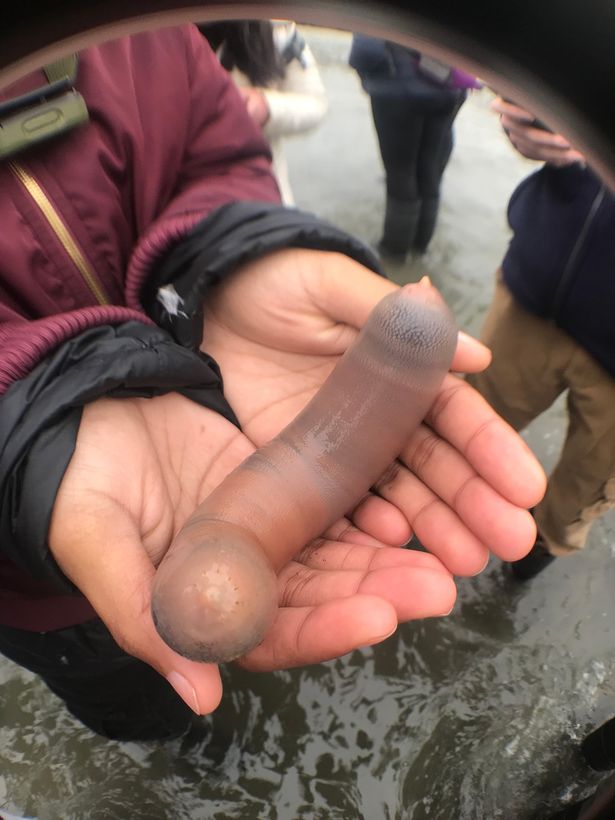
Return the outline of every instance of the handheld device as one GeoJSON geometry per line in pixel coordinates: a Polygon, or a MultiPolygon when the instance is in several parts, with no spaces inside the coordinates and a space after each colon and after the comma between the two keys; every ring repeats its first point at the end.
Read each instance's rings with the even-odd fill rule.
{"type": "Polygon", "coordinates": [[[14,155],[23,151],[31,146],[59,135],[90,120],[86,104],[82,96],[74,87],[78,62],[76,54],[47,66],[44,70],[50,83],[25,94],[0,103],[0,160],[14,155]]]}

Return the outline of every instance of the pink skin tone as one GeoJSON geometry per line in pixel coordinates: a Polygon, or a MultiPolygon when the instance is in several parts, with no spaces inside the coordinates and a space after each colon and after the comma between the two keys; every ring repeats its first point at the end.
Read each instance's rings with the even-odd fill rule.
{"type": "Polygon", "coordinates": [[[153,618],[160,635],[174,650],[191,659],[207,662],[224,662],[241,656],[260,643],[274,619],[277,608],[277,572],[305,546],[353,508],[397,457],[428,411],[450,366],[456,346],[457,328],[453,317],[436,290],[425,279],[385,297],[372,312],[362,331],[309,404],[277,437],[251,455],[208,496],[178,534],[157,570],[152,599],[153,618]]]}
{"type": "Polygon", "coordinates": [[[534,127],[534,115],[517,105],[500,97],[493,99],[491,106],[493,110],[500,114],[501,123],[514,147],[527,158],[546,162],[558,167],[562,167],[573,163],[586,164],[585,156],[572,147],[564,136],[534,127]]]}

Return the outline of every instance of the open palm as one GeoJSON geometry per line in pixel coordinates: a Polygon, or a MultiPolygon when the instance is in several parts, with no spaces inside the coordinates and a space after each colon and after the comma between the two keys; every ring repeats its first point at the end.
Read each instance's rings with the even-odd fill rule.
{"type": "MultiPolygon", "coordinates": [[[[544,491],[544,474],[523,442],[466,383],[451,374],[445,381],[424,425],[409,439],[397,462],[351,515],[355,525],[390,544],[408,539],[413,529],[424,544],[455,574],[472,575],[484,568],[490,550],[505,560],[515,560],[527,553],[535,536],[534,524],[526,509],[536,503],[544,491]]],[[[249,438],[259,447],[275,435],[304,407],[358,333],[376,303],[397,286],[346,257],[325,252],[285,250],[252,262],[223,285],[206,309],[202,347],[219,362],[225,382],[225,393],[249,438]]],[[[479,371],[490,361],[487,349],[461,334],[453,365],[456,370],[479,371]]]]}
{"type": "MultiPolygon", "coordinates": [[[[222,693],[217,667],[195,663],[174,653],[157,634],[151,616],[151,595],[155,569],[179,529],[202,500],[254,449],[250,440],[228,421],[176,393],[151,399],[100,400],[85,407],[75,451],[58,492],[49,533],[50,549],[62,570],[86,596],[122,648],[156,668],[197,712],[207,713],[216,707],[222,693]]],[[[263,643],[246,661],[255,669],[273,669],[325,660],[383,639],[403,620],[445,614],[454,603],[455,586],[449,573],[435,557],[392,549],[353,527],[348,521],[338,521],[329,532],[279,573],[279,614],[263,643]]]]}

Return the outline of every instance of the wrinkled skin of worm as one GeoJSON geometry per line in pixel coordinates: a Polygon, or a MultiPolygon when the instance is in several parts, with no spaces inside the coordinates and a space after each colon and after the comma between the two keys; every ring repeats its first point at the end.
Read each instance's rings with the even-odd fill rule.
{"type": "Polygon", "coordinates": [[[208,496],[177,535],[156,572],[152,603],[153,618],[160,635],[174,650],[191,659],[207,662],[226,662],[243,655],[260,643],[276,616],[278,595],[276,572],[338,519],[350,511],[398,456],[432,404],[453,357],[457,339],[456,322],[436,290],[425,280],[386,296],[371,313],[366,324],[311,402],[277,437],[251,455],[208,496]]]}

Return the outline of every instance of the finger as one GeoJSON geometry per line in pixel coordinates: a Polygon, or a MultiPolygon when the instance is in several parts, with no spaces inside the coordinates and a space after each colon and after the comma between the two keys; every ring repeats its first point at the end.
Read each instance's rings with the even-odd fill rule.
{"type": "Polygon", "coordinates": [[[458,334],[458,342],[457,346],[451,367],[451,370],[458,372],[473,373],[482,371],[490,364],[492,357],[491,351],[486,346],[476,339],[460,330],[458,334]]]}
{"type": "Polygon", "coordinates": [[[490,108],[498,114],[510,116],[522,121],[531,122],[536,116],[518,105],[505,100],[501,97],[497,97],[491,101],[490,108]]]}
{"type": "Polygon", "coordinates": [[[537,143],[522,137],[511,137],[511,140],[516,149],[529,158],[535,159],[559,166],[569,165],[575,163],[585,163],[585,157],[580,152],[570,148],[563,147],[538,145],[537,143]]]}
{"type": "Polygon", "coordinates": [[[574,149],[565,152],[562,156],[548,161],[555,165],[564,166],[578,163],[586,166],[587,161],[585,155],[574,149]]]}
{"type": "Polygon", "coordinates": [[[510,137],[518,138],[534,145],[555,150],[564,151],[571,148],[570,142],[562,135],[548,131],[543,128],[538,128],[529,123],[521,123],[517,120],[503,115],[502,120],[502,124],[506,129],[510,137]]]}
{"type": "MultiPolygon", "coordinates": [[[[294,562],[286,566],[280,574],[280,608],[313,607],[356,595],[374,595],[387,601],[394,607],[397,619],[401,622],[419,618],[443,616],[450,612],[455,602],[456,590],[452,577],[438,562],[435,569],[425,565],[426,561],[412,562],[410,555],[412,551],[396,549],[395,561],[389,561],[389,566],[375,566],[353,570],[319,570],[294,562]],[[402,560],[406,555],[409,560],[402,560]]],[[[374,550],[378,553],[390,550],[374,550]]],[[[417,552],[421,557],[426,554],[417,552]]]]}
{"type": "Polygon", "coordinates": [[[340,542],[327,539],[317,539],[302,550],[295,562],[313,569],[334,571],[345,570],[366,572],[372,569],[382,569],[397,566],[410,567],[414,569],[428,569],[450,575],[448,571],[435,556],[427,552],[405,548],[340,542]]]}
{"type": "Polygon", "coordinates": [[[277,618],[262,643],[240,661],[241,665],[255,671],[268,671],[318,663],[338,657],[359,648],[379,643],[394,633],[398,625],[394,608],[386,601],[378,597],[365,595],[358,595],[353,597],[330,602],[317,607],[289,608],[279,610],[277,618]]]}
{"type": "Polygon", "coordinates": [[[525,442],[504,420],[499,417],[482,396],[467,383],[456,377],[448,375],[439,394],[426,417],[426,422],[445,440],[464,456],[477,473],[507,500],[521,507],[528,508],[535,506],[542,498],[546,489],[546,478],[541,466],[525,442]]]}
{"type": "Polygon", "coordinates": [[[398,462],[375,486],[378,493],[403,510],[421,544],[436,556],[451,573],[461,576],[472,576],[481,572],[488,562],[489,552],[486,546],[466,525],[452,506],[444,501],[424,483],[398,462]]]}
{"type": "MultiPolygon", "coordinates": [[[[525,510],[507,500],[477,473],[462,455],[426,426],[421,426],[412,437],[402,454],[402,459],[409,469],[413,477],[420,479],[435,495],[449,506],[478,541],[504,560],[511,561],[524,556],[534,543],[536,532],[532,516],[525,510]]],[[[409,483],[408,471],[401,469],[395,479],[400,487],[409,483]]],[[[405,492],[412,492],[409,487],[405,492]]]]}
{"type": "Polygon", "coordinates": [[[324,541],[345,542],[349,542],[355,545],[359,544],[379,548],[387,546],[401,546],[401,544],[396,543],[379,539],[359,528],[348,518],[342,518],[329,527],[322,535],[320,540],[324,541]]]}
{"type": "Polygon", "coordinates": [[[70,532],[58,525],[63,508],[55,509],[50,532],[50,541],[54,555],[65,573],[87,598],[122,649],[153,667],[165,678],[190,708],[197,714],[208,714],[218,706],[223,692],[219,672],[215,665],[196,663],[176,654],[158,635],[151,616],[151,591],[155,570],[140,541],[134,524],[124,510],[112,502],[107,501],[93,505],[94,513],[79,512],[70,532]]]}
{"type": "Polygon", "coordinates": [[[577,152],[573,152],[568,144],[560,146],[553,144],[548,144],[543,141],[532,138],[532,134],[528,132],[527,134],[518,134],[508,133],[511,141],[515,148],[526,157],[545,162],[564,162],[569,163],[569,156],[576,156],[577,152]]]}
{"type": "MultiPolygon", "coordinates": [[[[356,528],[360,531],[372,537],[382,543],[393,546],[401,546],[409,542],[412,536],[412,530],[403,512],[382,497],[370,493],[359,503],[350,516],[356,528]]],[[[348,533],[347,540],[352,540],[352,533],[348,533]]]]}
{"type": "MultiPolygon", "coordinates": [[[[399,289],[398,285],[342,254],[332,254],[326,253],[318,256],[321,263],[317,276],[312,275],[304,277],[306,289],[314,303],[327,315],[331,317],[335,322],[355,328],[362,328],[373,308],[388,294],[399,289]]],[[[314,273],[314,260],[310,260],[310,274],[314,273]]]]}

